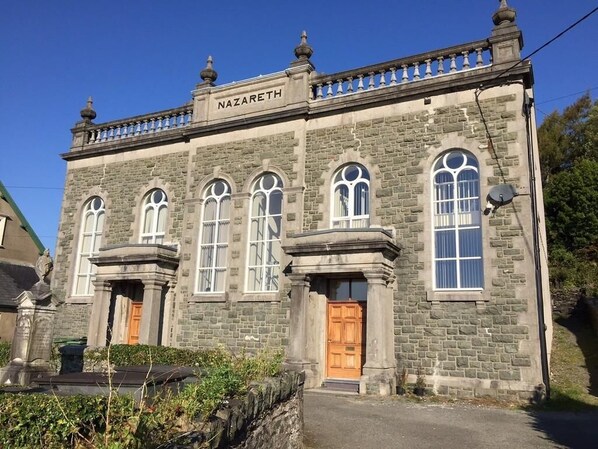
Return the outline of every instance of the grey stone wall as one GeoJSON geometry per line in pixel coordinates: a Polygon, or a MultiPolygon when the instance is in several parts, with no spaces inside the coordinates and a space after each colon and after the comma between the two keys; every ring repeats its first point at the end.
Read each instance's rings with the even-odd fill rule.
{"type": "Polygon", "coordinates": [[[240,352],[246,350],[252,351],[262,348],[285,348],[288,342],[288,317],[289,301],[267,303],[235,303],[231,304],[215,303],[200,303],[188,304],[182,317],[177,338],[177,346],[188,348],[208,348],[223,345],[234,352],[240,352]]]}
{"type": "Polygon", "coordinates": [[[91,313],[91,304],[69,304],[61,303],[57,308],[57,318],[54,324],[54,336],[56,339],[65,338],[72,338],[76,339],[85,337],[87,339],[87,333],[88,325],[91,313]]]}
{"type": "Polygon", "coordinates": [[[298,158],[294,151],[297,142],[293,133],[282,133],[268,136],[200,147],[192,152],[191,182],[189,187],[189,191],[192,197],[199,197],[202,193],[199,188],[202,180],[213,177],[214,167],[220,167],[222,173],[231,177],[237,186],[237,190],[232,193],[239,193],[252,174],[264,166],[264,160],[269,160],[271,165],[281,170],[292,180],[296,179],[297,173],[292,170],[298,158]]]}
{"type": "MultiPolygon", "coordinates": [[[[522,200],[498,210],[495,217],[483,217],[484,235],[488,242],[484,248],[486,297],[484,302],[430,302],[431,227],[425,226],[431,219],[427,211],[430,207],[429,187],[431,166],[437,155],[451,147],[444,144],[448,137],[463,142],[462,148],[472,152],[488,176],[482,175],[482,199],[489,186],[504,182],[525,186],[528,181],[520,166],[526,155],[515,151],[518,134],[510,131],[516,118],[517,99],[513,94],[481,101],[481,107],[493,138],[495,155],[486,145],[487,139],[477,104],[471,102],[307,132],[307,143],[304,230],[327,228],[321,206],[328,203],[325,175],[346,150],[357,152],[379,185],[372,188],[372,223],[394,228],[403,249],[396,266],[397,283],[394,294],[395,328],[395,345],[398,368],[405,367],[414,375],[418,367],[423,367],[430,383],[437,376],[471,379],[513,381],[522,380],[522,369],[533,366],[528,346],[522,344],[530,339],[528,304],[534,304],[535,298],[524,293],[529,282],[533,285],[533,261],[524,248],[529,242],[522,220],[530,214],[522,210],[522,200]]],[[[450,389],[446,385],[437,391],[452,394],[458,390],[473,392],[473,388],[450,389]]]]}
{"type": "Polygon", "coordinates": [[[280,292],[272,294],[274,302],[245,302],[229,301],[233,297],[247,301],[255,300],[257,295],[243,294],[244,283],[248,221],[248,211],[244,200],[234,196],[240,194],[245,194],[248,202],[250,184],[260,172],[271,170],[281,174],[286,188],[299,176],[294,168],[298,158],[296,149],[297,141],[293,133],[283,133],[270,136],[196,148],[193,153],[189,197],[196,199],[187,205],[186,226],[181,257],[177,323],[175,334],[176,345],[183,347],[205,348],[224,345],[233,350],[254,349],[266,347],[286,347],[288,330],[288,288],[283,285],[280,292]],[[232,183],[233,203],[231,209],[231,239],[229,243],[229,260],[227,286],[227,295],[221,295],[217,302],[204,302],[206,298],[196,297],[196,302],[188,302],[193,295],[197,263],[196,254],[201,208],[199,200],[207,183],[216,177],[221,177],[232,183]]]}
{"type": "Polygon", "coordinates": [[[57,297],[64,299],[71,293],[66,291],[67,279],[72,264],[76,263],[77,242],[81,209],[87,199],[94,195],[101,195],[106,205],[106,223],[102,243],[106,245],[122,243],[137,243],[133,239],[137,231],[133,225],[140,212],[140,196],[150,190],[150,181],[157,179],[169,196],[168,238],[176,241],[180,240],[182,229],[182,222],[184,210],[183,203],[186,193],[186,175],[188,167],[186,152],[149,158],[68,170],[61,215],[61,220],[55,265],[54,282],[57,297]]]}
{"type": "Polygon", "coordinates": [[[221,407],[209,423],[199,425],[201,430],[192,429],[182,438],[164,447],[168,449],[183,449],[196,447],[242,449],[303,449],[303,375],[298,373],[285,373],[279,377],[269,379],[264,382],[255,384],[243,398],[230,400],[228,406],[221,407]]]}
{"type": "MultiPolygon", "coordinates": [[[[65,288],[74,258],[77,224],[82,203],[94,190],[104,194],[108,210],[105,243],[133,242],[141,192],[151,179],[158,178],[167,187],[172,205],[169,221],[170,239],[181,242],[181,259],[175,297],[175,313],[172,344],[183,347],[205,348],[222,344],[236,350],[286,346],[288,337],[288,283],[284,283],[279,294],[267,301],[243,292],[248,220],[246,207],[250,182],[260,171],[275,170],[285,178],[285,187],[305,187],[303,194],[292,192],[284,198],[287,203],[302,202],[301,206],[285,214],[283,224],[286,233],[329,228],[330,178],[342,162],[354,161],[366,165],[372,176],[371,223],[393,228],[403,249],[395,268],[397,279],[394,292],[394,338],[398,368],[406,367],[412,375],[422,366],[430,383],[437,377],[477,381],[528,381],[536,376],[533,357],[540,352],[533,344],[538,331],[533,326],[533,260],[530,255],[529,200],[523,197],[483,219],[485,274],[485,296],[477,301],[446,302],[435,299],[431,286],[431,252],[430,171],[435,158],[454,144],[475,154],[480,165],[483,197],[490,186],[504,182],[527,186],[526,159],[519,100],[515,95],[505,95],[480,101],[494,146],[490,148],[479,110],[474,100],[448,106],[430,108],[366,120],[305,131],[305,154],[296,135],[290,132],[205,146],[190,145],[185,152],[68,171],[56,264],[55,286],[59,297],[68,297],[65,288]],[[216,176],[229,180],[233,188],[233,201],[227,295],[212,301],[193,297],[202,188],[216,176]]],[[[56,336],[76,336],[87,329],[88,306],[69,304],[62,306],[56,336]]],[[[470,387],[438,384],[438,392],[461,394],[474,391],[470,387]]]]}

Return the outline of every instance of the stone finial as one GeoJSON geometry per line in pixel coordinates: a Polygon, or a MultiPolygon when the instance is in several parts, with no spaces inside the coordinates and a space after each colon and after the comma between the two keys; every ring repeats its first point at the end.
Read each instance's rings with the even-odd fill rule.
{"type": "Polygon", "coordinates": [[[80,111],[80,114],[82,118],[85,123],[91,123],[92,120],[96,118],[96,113],[92,106],[93,102],[93,100],[91,96],[89,96],[87,102],[86,107],[80,111]]]}
{"type": "Polygon", "coordinates": [[[204,82],[204,84],[211,84],[216,80],[218,76],[217,72],[213,69],[213,60],[211,56],[208,56],[206,67],[200,72],[200,76],[201,78],[204,82]]]}
{"type": "Polygon", "coordinates": [[[313,49],[307,42],[307,34],[304,30],[301,35],[301,41],[299,45],[294,49],[294,53],[298,60],[309,60],[309,59],[313,53],[313,49]]]}
{"type": "Polygon", "coordinates": [[[494,13],[492,17],[493,23],[497,26],[514,22],[516,17],[516,10],[508,6],[507,0],[499,0],[500,5],[498,10],[494,13]]]}

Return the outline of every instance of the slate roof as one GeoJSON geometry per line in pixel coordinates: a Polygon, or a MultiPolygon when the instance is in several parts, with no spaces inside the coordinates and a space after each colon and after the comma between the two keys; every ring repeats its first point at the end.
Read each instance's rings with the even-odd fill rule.
{"type": "Polygon", "coordinates": [[[24,290],[29,290],[39,279],[33,265],[23,264],[0,260],[0,307],[16,307],[16,297],[20,295],[24,290]]]}
{"type": "Polygon", "coordinates": [[[39,253],[41,255],[45,249],[43,244],[29,223],[16,204],[8,191],[2,182],[0,180],[0,198],[6,200],[17,216],[20,222],[22,228],[26,230],[37,247],[38,247],[39,253]]]}

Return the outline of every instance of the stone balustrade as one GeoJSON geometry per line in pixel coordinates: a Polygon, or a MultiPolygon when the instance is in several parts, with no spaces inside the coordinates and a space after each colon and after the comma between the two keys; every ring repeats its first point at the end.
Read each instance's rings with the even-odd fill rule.
{"type": "Polygon", "coordinates": [[[135,137],[161,133],[166,131],[185,127],[190,125],[192,118],[193,110],[192,105],[185,105],[185,106],[164,111],[91,126],[87,131],[87,139],[86,144],[95,144],[128,139],[135,137]]]}
{"type": "Polygon", "coordinates": [[[311,84],[311,101],[317,101],[329,99],[345,95],[388,87],[403,83],[411,83],[481,68],[492,65],[491,46],[487,39],[399,59],[330,75],[323,75],[315,77],[311,84]]]}
{"type": "MultiPolygon", "coordinates": [[[[456,83],[472,74],[499,71],[504,63],[511,63],[519,58],[518,51],[506,49],[503,53],[510,57],[501,56],[497,46],[519,39],[520,32],[516,31],[468,43],[328,75],[311,72],[307,84],[300,84],[301,87],[285,88],[284,101],[292,101],[282,107],[288,107],[306,99],[313,104],[340,97],[346,98],[352,94],[362,95],[367,92],[375,92],[386,88],[412,86],[434,79],[451,79],[456,83]]],[[[112,148],[118,142],[135,144],[142,144],[160,134],[172,137],[176,135],[173,130],[189,127],[189,135],[211,125],[210,120],[221,120],[218,109],[227,91],[232,99],[245,98],[243,91],[250,84],[255,85],[254,92],[259,92],[261,83],[271,83],[276,76],[285,79],[285,72],[280,72],[267,77],[259,77],[238,84],[241,93],[236,98],[232,90],[238,83],[231,83],[220,86],[211,85],[206,95],[198,95],[190,102],[180,107],[159,112],[97,124],[91,122],[96,116],[89,99],[87,108],[81,111],[83,120],[74,130],[72,150],[90,147],[100,150],[112,148]]],[[[268,112],[266,104],[258,111],[248,103],[243,109],[244,103],[239,103],[233,114],[224,118],[235,120],[247,113],[254,115],[268,112]]]]}

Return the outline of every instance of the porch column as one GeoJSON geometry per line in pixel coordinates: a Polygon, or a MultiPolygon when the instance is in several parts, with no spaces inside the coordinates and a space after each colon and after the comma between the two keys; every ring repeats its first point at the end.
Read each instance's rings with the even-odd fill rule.
{"type": "Polygon", "coordinates": [[[309,276],[302,274],[286,274],[291,281],[291,299],[290,308],[289,339],[287,355],[285,362],[285,368],[294,370],[306,372],[306,378],[305,383],[306,387],[310,387],[310,381],[314,383],[313,366],[313,362],[307,359],[307,329],[310,280],[309,276]]]}
{"type": "Polygon", "coordinates": [[[96,278],[93,282],[94,288],[94,294],[87,339],[87,345],[92,346],[105,346],[107,341],[108,323],[111,293],[111,285],[110,281],[100,280],[96,278]]]}
{"type": "Polygon", "coordinates": [[[384,272],[365,272],[368,284],[367,299],[366,346],[366,361],[363,367],[363,374],[360,380],[360,394],[371,394],[388,395],[395,394],[396,388],[396,366],[394,350],[393,309],[393,300],[392,289],[388,285],[389,274],[384,272]]]}
{"type": "Polygon", "coordinates": [[[160,314],[163,288],[166,282],[161,282],[154,280],[143,280],[144,289],[142,310],[139,334],[139,344],[157,345],[160,340],[159,330],[162,318],[160,314]]]}

